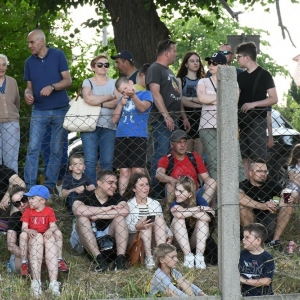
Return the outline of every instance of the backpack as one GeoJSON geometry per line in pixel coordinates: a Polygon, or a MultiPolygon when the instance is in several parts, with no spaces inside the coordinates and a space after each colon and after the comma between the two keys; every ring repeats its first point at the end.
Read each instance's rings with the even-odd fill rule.
{"type": "MultiPolygon", "coordinates": [[[[166,175],[168,175],[169,176],[172,172],[174,168],[174,158],[171,152],[167,156],[169,162],[168,166],[166,170],[166,175]]],[[[187,150],[186,154],[190,161],[192,163],[197,175],[198,175],[198,172],[196,159],[193,153],[188,151],[187,150]]]]}

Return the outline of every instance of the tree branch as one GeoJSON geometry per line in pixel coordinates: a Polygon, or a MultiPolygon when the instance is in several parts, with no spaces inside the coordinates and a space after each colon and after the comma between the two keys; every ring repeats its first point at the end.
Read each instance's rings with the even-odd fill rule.
{"type": "Polygon", "coordinates": [[[232,18],[236,19],[237,22],[239,22],[238,17],[238,15],[243,13],[242,11],[236,12],[235,13],[227,3],[225,0],[219,0],[220,4],[226,9],[231,16],[232,18]]]}
{"type": "Polygon", "coordinates": [[[284,26],[282,21],[281,12],[279,4],[279,0],[274,1],[276,2],[276,7],[278,19],[279,22],[278,25],[281,29],[282,33],[283,39],[285,39],[285,31],[286,31],[293,46],[296,48],[295,44],[293,42],[290,34],[289,31],[286,26],[284,26]]]}

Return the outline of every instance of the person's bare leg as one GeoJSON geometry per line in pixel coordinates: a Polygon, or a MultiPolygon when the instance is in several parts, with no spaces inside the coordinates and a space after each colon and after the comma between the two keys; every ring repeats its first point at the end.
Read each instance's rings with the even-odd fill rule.
{"type": "Polygon", "coordinates": [[[212,177],[205,182],[204,189],[205,190],[202,196],[202,197],[206,199],[210,206],[211,207],[215,208],[216,204],[215,201],[216,199],[217,183],[212,177]]]}
{"type": "Polygon", "coordinates": [[[208,222],[204,221],[198,219],[196,223],[195,228],[192,235],[190,242],[191,242],[191,247],[194,248],[195,246],[196,250],[196,254],[201,253],[203,255],[206,247],[206,241],[209,235],[209,227],[208,222]]]}
{"type": "Polygon", "coordinates": [[[161,243],[165,243],[167,239],[166,224],[165,220],[164,220],[163,216],[156,216],[154,224],[154,229],[153,229],[155,237],[156,245],[157,246],[161,244],[161,243]]]}
{"type": "Polygon", "coordinates": [[[22,261],[28,259],[28,246],[29,236],[26,232],[22,232],[20,235],[19,239],[19,243],[21,258],[22,261]]]}
{"type": "Polygon", "coordinates": [[[204,152],[204,148],[200,139],[201,138],[196,138],[192,141],[194,141],[194,149],[193,151],[197,152],[201,158],[203,158],[204,152]]]}
{"type": "Polygon", "coordinates": [[[29,243],[28,243],[30,255],[30,261],[31,275],[33,280],[41,280],[41,267],[43,258],[44,250],[44,239],[42,235],[38,234],[34,237],[29,239],[29,243]]]}
{"type": "Polygon", "coordinates": [[[165,186],[166,191],[167,195],[167,201],[166,206],[168,212],[169,210],[170,204],[174,201],[175,197],[175,186],[170,183],[167,183],[165,186]]]}
{"type": "Polygon", "coordinates": [[[91,226],[91,222],[89,218],[85,217],[78,217],[77,220],[76,226],[76,230],[82,243],[84,247],[93,257],[97,257],[100,253],[95,236],[92,230],[91,226]]]}
{"type": "Polygon", "coordinates": [[[141,238],[142,239],[144,244],[145,254],[146,256],[150,256],[152,255],[151,250],[152,235],[152,231],[153,229],[154,228],[150,227],[145,230],[142,231],[141,238]]]}
{"type": "Polygon", "coordinates": [[[291,205],[287,204],[282,201],[280,204],[280,207],[276,222],[276,227],[273,238],[274,242],[276,240],[280,240],[280,238],[284,231],[293,213],[293,208],[291,205]]]}
{"type": "Polygon", "coordinates": [[[254,222],[254,215],[252,209],[249,208],[244,206],[240,205],[240,222],[243,227],[249,224],[254,222]]]}
{"type": "Polygon", "coordinates": [[[123,195],[126,190],[129,180],[129,179],[131,175],[131,168],[120,168],[119,186],[119,191],[120,195],[123,195]]]}
{"type": "Polygon", "coordinates": [[[59,230],[57,230],[53,233],[55,240],[58,252],[58,257],[61,258],[62,258],[62,254],[63,242],[62,232],[59,230]]]}
{"type": "Polygon", "coordinates": [[[53,234],[52,236],[48,238],[44,237],[45,253],[45,260],[48,270],[49,278],[50,282],[54,280],[57,280],[58,272],[58,251],[55,239],[53,234]]]}
{"type": "Polygon", "coordinates": [[[116,241],[117,251],[117,255],[124,255],[126,251],[128,240],[129,233],[128,232],[127,224],[124,217],[123,216],[119,216],[115,218],[114,218],[110,224],[109,227],[109,235],[111,235],[115,237],[116,241]]]}
{"type": "Polygon", "coordinates": [[[171,230],[173,233],[176,240],[184,254],[185,255],[189,254],[191,251],[190,243],[189,242],[187,230],[185,222],[185,219],[177,219],[174,217],[171,224],[171,230]]]}

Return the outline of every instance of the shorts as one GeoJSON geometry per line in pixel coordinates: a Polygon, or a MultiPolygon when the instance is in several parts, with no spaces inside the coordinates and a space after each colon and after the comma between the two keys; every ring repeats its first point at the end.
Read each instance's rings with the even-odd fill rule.
{"type": "MultiPolygon", "coordinates": [[[[199,125],[200,121],[201,113],[202,108],[196,109],[185,107],[185,111],[189,122],[191,127],[189,132],[187,132],[188,139],[195,139],[199,138],[199,132],[198,134],[199,129],[199,125]]],[[[181,130],[185,131],[181,117],[179,121],[179,126],[181,130]]]]}
{"type": "Polygon", "coordinates": [[[147,144],[147,138],[133,137],[126,137],[124,138],[116,138],[115,144],[114,159],[114,166],[116,169],[123,168],[130,168],[135,167],[140,168],[144,168],[146,164],[147,144]]]}
{"type": "Polygon", "coordinates": [[[242,158],[249,158],[253,160],[260,158],[265,159],[267,154],[267,132],[266,134],[267,126],[267,119],[259,117],[252,120],[251,124],[248,124],[248,126],[240,132],[240,146],[242,158]]]}
{"type": "Polygon", "coordinates": [[[100,231],[97,231],[95,234],[96,238],[102,237],[106,235],[108,235],[109,227],[108,225],[104,230],[100,231]]]}

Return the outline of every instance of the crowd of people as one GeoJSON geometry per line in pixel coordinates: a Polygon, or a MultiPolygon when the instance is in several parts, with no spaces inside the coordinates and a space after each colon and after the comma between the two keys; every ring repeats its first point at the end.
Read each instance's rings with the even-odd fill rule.
{"type": "Polygon", "coordinates": [[[272,144],[271,129],[266,135],[270,107],[277,102],[276,88],[271,74],[256,64],[256,46],[252,42],[240,44],[234,52],[230,44],[223,44],[218,51],[206,58],[209,69],[206,74],[200,56],[195,52],[188,52],[183,59],[176,77],[170,68],[177,56],[176,43],[170,40],[160,41],[157,47],[157,60],[151,64],[145,64],[139,69],[135,68],[133,55],[125,49],[112,57],[121,76],[116,80],[108,77],[109,59],[105,54],[98,55],[89,63],[94,75],[82,82],[82,95],[85,102],[92,106],[101,106],[95,131],[81,132],[83,155],[76,153],[69,158],[68,173],[62,179],[59,175],[62,164],[66,170],[65,156],[67,132],[63,127],[64,118],[69,108],[69,98],[66,90],[72,83],[67,60],[63,51],[46,46],[46,37],[40,29],[34,29],[26,38],[32,55],[25,61],[24,78],[27,83],[24,97],[26,104],[32,105],[29,138],[23,181],[18,174],[18,158],[20,142],[19,117],[20,97],[16,81],[5,74],[9,63],[6,55],[0,54],[0,96],[2,108],[0,114],[1,204],[1,229],[6,229],[11,268],[24,276],[31,275],[31,290],[33,297],[42,295],[41,268],[44,257],[49,275],[49,290],[55,295],[60,295],[57,271],[68,272],[68,267],[62,255],[62,234],[57,225],[54,211],[46,203],[57,191],[57,182],[62,181],[60,195],[64,198],[68,212],[75,218],[70,239],[73,250],[84,249],[95,262],[95,272],[107,272],[111,267],[110,260],[101,249],[104,237],[113,237],[116,255],[112,262],[114,270],[125,270],[128,266],[126,257],[129,245],[140,236],[145,254],[144,264],[147,269],[158,267],[147,289],[151,295],[186,296],[198,296],[205,295],[201,289],[187,281],[175,268],[178,262],[176,248],[183,252],[183,266],[187,268],[206,269],[205,249],[216,217],[217,199],[217,73],[220,66],[230,66],[235,56],[241,68],[237,68],[237,83],[239,87],[238,120],[240,141],[239,170],[239,191],[240,219],[244,234],[240,263],[242,294],[248,296],[271,294],[274,263],[272,256],[262,248],[262,243],[267,242],[269,246],[279,250],[282,246],[280,240],[293,212],[293,205],[298,202],[300,146],[296,145],[291,155],[289,195],[275,182],[267,179],[268,171],[265,161],[267,150],[272,144]],[[38,165],[41,150],[45,161],[45,180],[43,185],[37,185],[38,165]],[[147,168],[147,151],[150,138],[149,129],[153,142],[153,154],[150,165],[150,177],[147,168]],[[250,268],[254,261],[262,268],[250,268]],[[278,202],[272,200],[274,196],[279,196],[278,202]]]}

